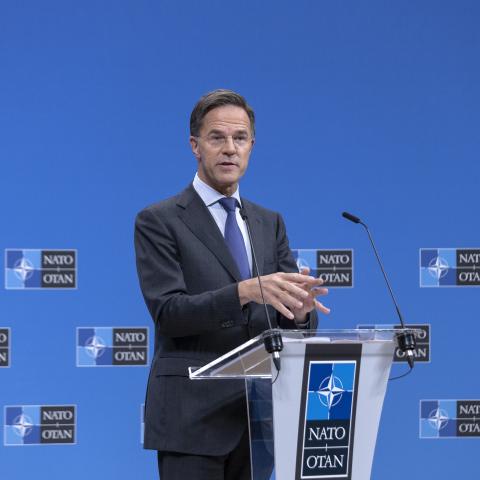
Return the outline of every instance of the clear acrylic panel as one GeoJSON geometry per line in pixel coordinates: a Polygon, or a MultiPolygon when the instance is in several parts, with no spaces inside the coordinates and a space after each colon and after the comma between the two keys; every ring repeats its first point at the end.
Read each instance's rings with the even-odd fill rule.
{"type": "Polygon", "coordinates": [[[250,435],[250,447],[252,480],[269,480],[274,474],[274,443],[273,420],[273,409],[271,379],[250,377],[245,379],[247,398],[248,411],[250,435]]]}
{"type": "MultiPolygon", "coordinates": [[[[190,378],[193,380],[198,379],[257,378],[272,379],[271,362],[271,356],[264,350],[263,335],[259,335],[233,350],[202,367],[194,366],[189,367],[190,378]]],[[[358,343],[373,342],[391,342],[396,341],[396,335],[406,331],[417,334],[418,330],[412,329],[386,329],[358,329],[336,330],[280,330],[284,342],[300,342],[309,337],[310,342],[327,343],[336,343],[354,342],[358,343]]]]}

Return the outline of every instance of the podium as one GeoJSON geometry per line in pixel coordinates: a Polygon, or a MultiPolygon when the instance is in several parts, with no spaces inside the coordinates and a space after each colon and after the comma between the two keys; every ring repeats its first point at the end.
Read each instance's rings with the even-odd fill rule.
{"type": "Polygon", "coordinates": [[[244,379],[248,409],[252,480],[283,480],[328,479],[369,480],[373,459],[380,417],[398,334],[406,331],[399,329],[357,329],[353,330],[281,330],[284,346],[281,356],[281,371],[277,372],[270,355],[265,350],[262,334],[256,337],[201,368],[189,367],[191,381],[220,381],[224,379],[244,379]]]}

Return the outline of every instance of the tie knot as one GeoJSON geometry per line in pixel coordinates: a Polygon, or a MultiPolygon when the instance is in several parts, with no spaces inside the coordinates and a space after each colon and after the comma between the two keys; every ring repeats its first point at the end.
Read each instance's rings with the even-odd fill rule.
{"type": "Polygon", "coordinates": [[[219,202],[222,206],[227,212],[235,212],[236,206],[237,208],[238,203],[237,199],[233,197],[224,197],[219,200],[219,202]]]}

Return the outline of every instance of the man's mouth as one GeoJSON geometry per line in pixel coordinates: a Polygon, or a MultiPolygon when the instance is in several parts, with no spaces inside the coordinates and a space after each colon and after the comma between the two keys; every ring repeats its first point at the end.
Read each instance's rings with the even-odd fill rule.
{"type": "Polygon", "coordinates": [[[225,162],[220,162],[219,165],[224,166],[236,166],[236,163],[227,161],[223,161],[225,162]]]}

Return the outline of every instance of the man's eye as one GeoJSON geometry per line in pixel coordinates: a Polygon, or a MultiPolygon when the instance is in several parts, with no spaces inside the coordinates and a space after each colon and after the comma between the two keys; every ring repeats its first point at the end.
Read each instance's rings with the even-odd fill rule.
{"type": "Polygon", "coordinates": [[[213,135],[209,137],[211,138],[210,139],[214,141],[221,141],[224,137],[220,135],[213,135]]]}
{"type": "Polygon", "coordinates": [[[243,142],[247,140],[248,137],[245,135],[236,135],[238,136],[234,136],[234,141],[239,141],[243,142]]]}

